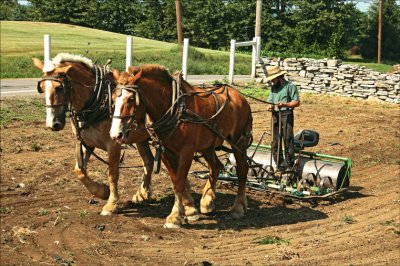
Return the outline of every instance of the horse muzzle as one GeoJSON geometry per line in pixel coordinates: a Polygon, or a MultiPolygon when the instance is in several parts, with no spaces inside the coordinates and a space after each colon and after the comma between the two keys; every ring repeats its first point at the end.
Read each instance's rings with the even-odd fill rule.
{"type": "Polygon", "coordinates": [[[63,107],[59,108],[56,109],[58,110],[54,110],[53,108],[48,108],[47,111],[46,122],[46,126],[52,130],[53,131],[58,131],[62,130],[65,126],[66,117],[65,112],[65,108],[63,107]]]}
{"type": "Polygon", "coordinates": [[[112,126],[110,130],[110,137],[115,141],[121,144],[124,144],[127,140],[129,135],[130,129],[126,124],[120,122],[123,122],[119,119],[115,119],[114,117],[113,121],[112,126]]]}

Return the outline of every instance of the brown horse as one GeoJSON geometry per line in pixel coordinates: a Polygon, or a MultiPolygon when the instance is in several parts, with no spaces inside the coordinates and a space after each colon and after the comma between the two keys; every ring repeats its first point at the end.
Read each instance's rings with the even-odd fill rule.
{"type": "Polygon", "coordinates": [[[124,129],[133,123],[146,119],[153,124],[146,125],[152,139],[158,143],[158,150],[161,154],[162,160],[169,172],[174,186],[175,202],[171,213],[166,219],[165,227],[170,228],[180,227],[184,215],[189,219],[198,219],[199,215],[190,193],[187,177],[195,152],[200,152],[208,163],[210,172],[209,178],[203,190],[200,206],[201,213],[211,213],[214,209],[216,182],[220,171],[223,167],[216,155],[215,150],[226,141],[231,145],[237,164],[237,173],[239,180],[239,187],[235,201],[230,212],[235,219],[243,216],[247,208],[245,189],[248,167],[246,150],[251,141],[252,119],[251,110],[249,104],[239,92],[230,86],[223,85],[207,90],[192,86],[179,77],[175,80],[164,67],[153,65],[145,65],[139,68],[129,68],[130,73],[124,72],[120,74],[117,70],[112,71],[118,84],[113,94],[115,105],[114,115],[110,134],[112,138],[123,144],[129,136],[124,129]]]}
{"type": "MultiPolygon", "coordinates": [[[[119,163],[121,151],[121,145],[112,140],[109,135],[111,124],[109,109],[109,98],[108,87],[115,87],[114,79],[111,72],[104,68],[94,65],[90,59],[75,55],[60,53],[53,60],[45,65],[38,58],[32,58],[34,65],[44,73],[38,84],[38,91],[45,94],[46,104],[46,126],[55,131],[63,129],[65,124],[66,111],[70,111],[72,128],[78,139],[76,146],[76,162],[74,171],[77,177],[92,194],[102,199],[108,199],[107,203],[102,210],[101,215],[109,215],[117,211],[117,203],[119,199],[118,191],[119,163]],[[95,182],[87,174],[87,162],[93,153],[95,148],[99,148],[108,152],[108,164],[109,170],[108,175],[109,187],[102,183],[95,182]]],[[[129,137],[128,143],[136,142],[137,148],[142,158],[144,170],[143,181],[137,192],[132,199],[137,204],[149,199],[151,195],[150,186],[154,158],[148,144],[149,136],[146,131],[137,131],[129,137]]]]}

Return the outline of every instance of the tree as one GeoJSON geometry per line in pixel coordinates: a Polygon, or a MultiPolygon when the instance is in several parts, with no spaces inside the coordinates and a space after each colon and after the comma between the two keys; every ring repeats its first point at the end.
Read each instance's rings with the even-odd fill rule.
{"type": "Polygon", "coordinates": [[[296,2],[297,9],[293,9],[293,20],[297,23],[291,30],[293,38],[293,48],[294,52],[298,52],[305,51],[309,53],[318,53],[330,56],[342,57],[345,50],[349,49],[356,39],[352,36],[358,36],[357,31],[361,12],[356,9],[353,3],[346,3],[342,0],[328,0],[322,1],[306,0],[296,2]]]}
{"type": "MultiPolygon", "coordinates": [[[[400,59],[400,7],[396,2],[396,0],[383,0],[382,21],[382,34],[381,47],[382,59],[386,60],[399,61],[400,59]]],[[[369,9],[368,16],[365,20],[365,32],[360,44],[361,54],[364,58],[373,59],[377,59],[377,46],[378,24],[379,0],[374,0],[369,9]]]]}
{"type": "Polygon", "coordinates": [[[29,6],[24,6],[19,4],[17,0],[3,0],[0,4],[0,20],[30,20],[29,12],[28,12],[30,8],[29,6]]]}

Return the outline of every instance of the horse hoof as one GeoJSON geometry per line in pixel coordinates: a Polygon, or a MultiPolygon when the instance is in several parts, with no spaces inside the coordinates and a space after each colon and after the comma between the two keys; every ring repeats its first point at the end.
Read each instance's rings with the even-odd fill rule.
{"type": "Polygon", "coordinates": [[[232,218],[235,219],[242,219],[240,218],[244,217],[244,213],[232,212],[231,215],[232,218]]]}
{"type": "Polygon", "coordinates": [[[163,227],[167,229],[179,229],[182,227],[178,224],[168,223],[165,223],[163,227]]]}
{"type": "Polygon", "coordinates": [[[109,211],[105,211],[103,210],[100,214],[100,215],[105,216],[111,216],[113,213],[109,211]]]}
{"type": "Polygon", "coordinates": [[[142,194],[138,192],[137,194],[133,196],[132,201],[133,203],[138,204],[138,205],[143,204],[151,200],[151,197],[149,193],[148,193],[145,195],[142,194]]]}
{"type": "Polygon", "coordinates": [[[200,208],[200,212],[204,214],[208,214],[213,212],[215,210],[215,206],[214,201],[210,198],[212,197],[208,197],[209,199],[208,201],[204,200],[207,198],[205,198],[201,201],[200,208]]]}
{"type": "Polygon", "coordinates": [[[212,213],[214,210],[215,209],[215,205],[213,204],[210,205],[206,207],[207,206],[200,206],[200,209],[201,213],[206,214],[212,213]]]}
{"type": "Polygon", "coordinates": [[[200,217],[199,215],[192,215],[190,216],[186,216],[187,221],[191,222],[196,221],[197,221],[201,218],[200,217]]]}

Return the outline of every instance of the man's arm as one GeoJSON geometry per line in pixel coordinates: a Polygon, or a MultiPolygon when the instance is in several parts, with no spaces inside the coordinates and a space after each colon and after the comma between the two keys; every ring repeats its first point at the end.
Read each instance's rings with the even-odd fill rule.
{"type": "Polygon", "coordinates": [[[300,106],[300,101],[290,101],[292,102],[285,103],[279,102],[278,104],[278,108],[281,109],[282,107],[293,108],[300,106]]]}

